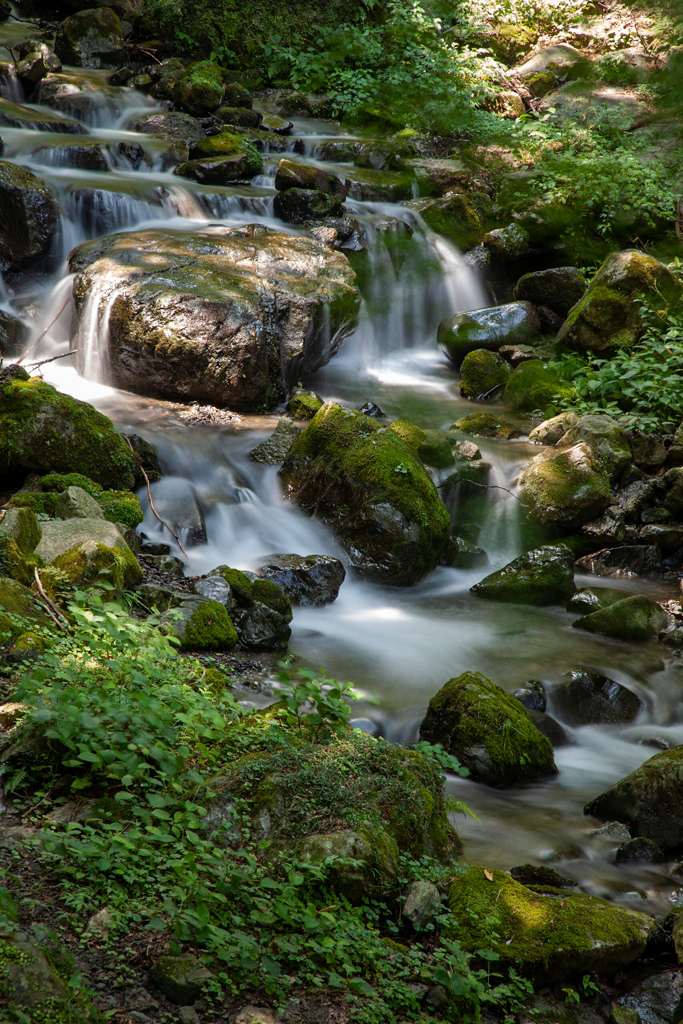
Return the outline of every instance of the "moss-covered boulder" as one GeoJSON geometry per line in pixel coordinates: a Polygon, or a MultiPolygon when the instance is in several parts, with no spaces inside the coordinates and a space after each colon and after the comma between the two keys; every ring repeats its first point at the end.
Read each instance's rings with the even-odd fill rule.
{"type": "Polygon", "coordinates": [[[213,781],[216,795],[205,823],[209,829],[220,829],[227,819],[235,824],[234,842],[241,842],[240,826],[232,814],[235,799],[245,800],[251,820],[250,833],[270,841],[262,856],[268,857],[283,850],[325,866],[328,882],[352,901],[396,896],[399,889],[399,865],[401,855],[417,859],[428,855],[447,865],[462,851],[460,841],[448,818],[439,767],[422,755],[374,738],[354,729],[326,742],[311,742],[313,735],[305,725],[301,731],[288,730],[288,743],[274,746],[268,735],[271,725],[282,724],[277,704],[263,712],[257,712],[241,722],[239,730],[250,738],[250,753],[244,756],[239,735],[235,735],[236,755],[226,775],[213,781]]]}
{"type": "Polygon", "coordinates": [[[442,431],[430,429],[424,429],[408,421],[396,421],[390,423],[390,428],[416,451],[420,459],[427,465],[439,469],[444,469],[452,466],[455,462],[450,441],[442,431]]]}
{"type": "Polygon", "coordinates": [[[556,445],[577,422],[578,418],[576,412],[568,411],[559,414],[544,421],[530,431],[529,436],[529,441],[535,444],[556,445]]]}
{"type": "Polygon", "coordinates": [[[492,949],[500,958],[500,966],[513,968],[539,985],[559,982],[577,975],[595,973],[608,976],[637,959],[656,930],[656,923],[650,916],[617,906],[584,894],[542,886],[525,887],[503,871],[489,871],[475,866],[451,883],[447,899],[454,918],[453,934],[467,951],[475,954],[482,949],[492,949]]]}
{"type": "Polygon", "coordinates": [[[630,642],[643,641],[656,638],[666,629],[668,620],[666,612],[659,604],[646,595],[642,594],[629,597],[611,604],[607,607],[584,616],[573,623],[576,628],[630,642]]]}
{"type": "Polygon", "coordinates": [[[80,473],[106,486],[126,488],[133,485],[138,461],[128,445],[115,429],[111,421],[88,404],[65,395],[39,378],[30,378],[25,374],[0,386],[0,472],[16,473],[24,469],[42,473],[54,470],[63,473],[80,473]]]}
{"type": "Polygon", "coordinates": [[[51,560],[51,565],[63,573],[69,585],[81,588],[94,587],[104,584],[111,587],[113,594],[120,597],[124,590],[135,587],[143,581],[143,571],[129,548],[109,546],[87,538],[51,560]]]}
{"type": "Polygon", "coordinates": [[[122,523],[133,530],[144,520],[144,514],[137,495],[130,491],[114,490],[108,490],[101,493],[98,497],[98,503],[105,519],[113,523],[122,523]]]}
{"type": "Polygon", "coordinates": [[[18,265],[31,264],[47,255],[58,227],[60,214],[57,196],[54,188],[27,169],[16,164],[0,160],[0,259],[8,260],[18,265]]]}
{"type": "Polygon", "coordinates": [[[315,514],[328,524],[341,544],[345,547],[356,570],[365,578],[393,585],[411,585],[434,568],[448,541],[450,518],[432,481],[413,448],[393,430],[382,426],[370,417],[328,401],[294,442],[280,472],[286,495],[308,514],[315,514]]]}
{"type": "Polygon", "coordinates": [[[565,43],[559,43],[541,48],[527,59],[524,63],[513,69],[512,74],[519,79],[535,98],[542,97],[566,81],[579,78],[587,73],[590,68],[589,57],[574,47],[565,43]]]}
{"type": "Polygon", "coordinates": [[[173,956],[162,956],[153,963],[150,973],[153,982],[168,998],[173,1003],[180,1006],[186,1006],[194,1003],[215,977],[194,955],[184,953],[173,956]]]}
{"type": "Polygon", "coordinates": [[[223,132],[217,135],[202,139],[192,147],[190,154],[193,159],[178,164],[173,173],[177,175],[195,180],[203,184],[226,184],[232,181],[249,180],[263,171],[263,159],[248,137],[227,132],[223,132]]]}
{"type": "Polygon", "coordinates": [[[615,603],[633,595],[628,591],[621,589],[606,587],[588,587],[577,591],[567,604],[567,611],[578,613],[584,615],[606,608],[615,603]]]}
{"type": "Polygon", "coordinates": [[[111,299],[109,356],[113,384],[151,396],[200,401],[245,412],[265,411],[284,399],[287,391],[305,374],[316,371],[332,357],[355,326],[360,305],[355,275],[345,256],[313,238],[286,235],[259,225],[247,225],[230,229],[208,227],[202,232],[151,231],[109,235],[81,245],[71,253],[70,268],[75,271],[74,298],[83,327],[88,321],[88,300],[93,288],[99,289],[104,301],[111,299]]]}
{"type": "Polygon", "coordinates": [[[554,524],[569,529],[579,526],[601,514],[607,507],[611,499],[609,481],[594,450],[583,442],[568,448],[548,448],[538,454],[522,472],[519,481],[520,495],[530,515],[541,524],[554,524]]]}
{"type": "Polygon", "coordinates": [[[474,412],[455,421],[450,429],[456,432],[470,434],[474,436],[493,438],[500,440],[511,440],[522,436],[522,431],[511,423],[507,422],[488,412],[474,412]]]}
{"type": "Polygon", "coordinates": [[[23,551],[12,537],[6,533],[0,533],[0,575],[8,577],[28,586],[32,585],[34,578],[34,569],[42,563],[30,553],[23,551]]]}
{"type": "Polygon", "coordinates": [[[52,492],[60,494],[72,486],[83,490],[88,494],[94,497],[99,496],[103,489],[102,485],[82,474],[74,472],[66,473],[51,472],[42,476],[38,483],[41,492],[52,492]]]}
{"type": "Polygon", "coordinates": [[[575,591],[574,578],[574,555],[566,545],[549,545],[525,553],[472,587],[471,591],[478,596],[491,600],[540,606],[565,603],[575,591]]]}
{"type": "Polygon", "coordinates": [[[0,534],[4,534],[13,540],[21,552],[25,554],[33,552],[42,537],[42,531],[35,514],[32,510],[25,508],[11,508],[6,511],[0,521],[0,534]]]}
{"type": "Polygon", "coordinates": [[[629,775],[618,782],[586,805],[583,813],[605,821],[619,821],[627,824],[632,837],[643,837],[655,842],[666,854],[679,854],[683,849],[683,746],[679,746],[656,754],[629,775]]]}
{"type": "Polygon", "coordinates": [[[545,776],[556,774],[552,745],[537,729],[524,706],[499,686],[479,673],[467,672],[448,681],[430,701],[420,729],[420,738],[434,744],[440,744],[450,753],[456,756],[469,771],[473,779],[491,786],[503,786],[532,780],[545,776]]]}
{"type": "Polygon", "coordinates": [[[458,366],[469,352],[482,348],[497,352],[502,345],[525,344],[542,334],[541,325],[533,306],[527,302],[514,302],[506,305],[464,312],[446,318],[440,323],[437,334],[437,342],[450,360],[458,366]]]}
{"type": "MultiPolygon", "coordinates": [[[[81,989],[77,995],[53,965],[55,961],[64,963],[64,957],[55,957],[52,949],[44,949],[24,932],[5,926],[0,942],[0,997],[9,1014],[7,1020],[28,1020],[38,1022],[48,1021],[52,1024],[64,1024],[68,1021],[74,1024],[90,1024],[95,1018],[95,1012],[81,989]]],[[[3,908],[6,914],[7,894],[4,894],[3,908]]]]}
{"type": "Polygon", "coordinates": [[[223,565],[213,569],[207,576],[195,581],[194,591],[203,598],[221,603],[227,611],[236,629],[240,645],[250,650],[276,650],[286,648],[291,632],[289,624],[293,617],[291,600],[276,582],[223,565]]]}
{"type": "Polygon", "coordinates": [[[467,249],[477,242],[486,230],[488,221],[492,216],[492,203],[490,197],[484,192],[461,193],[457,192],[438,198],[427,198],[414,200],[406,204],[409,208],[416,210],[431,230],[450,239],[460,248],[467,249]]]}
{"type": "Polygon", "coordinates": [[[96,69],[115,66],[124,55],[124,42],[121,21],[111,8],[102,7],[81,11],[67,18],[59,25],[55,39],[55,52],[63,63],[79,67],[96,69]]]}
{"type": "Polygon", "coordinates": [[[4,644],[10,641],[16,641],[22,634],[52,625],[45,612],[43,605],[39,602],[28,588],[19,582],[0,575],[0,643],[4,644]]]}
{"type": "Polygon", "coordinates": [[[315,190],[326,194],[335,195],[345,199],[347,191],[343,181],[339,177],[313,165],[304,164],[287,159],[282,159],[278,166],[275,178],[275,186],[278,191],[286,191],[290,189],[304,189],[315,190]]]}
{"type": "MultiPolygon", "coordinates": [[[[137,567],[137,562],[120,532],[115,525],[101,518],[90,519],[84,518],[72,518],[64,520],[50,520],[42,523],[42,537],[34,552],[48,564],[83,543],[90,543],[116,549],[126,556],[130,554],[137,567]]],[[[140,572],[138,566],[136,572],[140,572]]]]}
{"type": "Polygon", "coordinates": [[[291,418],[301,420],[311,420],[324,404],[322,399],[315,393],[302,388],[295,388],[288,401],[286,407],[286,411],[291,418]]]}
{"type": "Polygon", "coordinates": [[[630,462],[632,453],[628,437],[623,427],[607,415],[590,414],[582,416],[568,430],[558,443],[563,446],[570,446],[580,442],[585,442],[595,451],[606,475],[612,480],[616,479],[630,462]]]}
{"type": "Polygon", "coordinates": [[[460,379],[459,384],[460,392],[463,397],[482,400],[500,397],[502,390],[507,383],[512,372],[508,363],[495,353],[485,349],[476,349],[466,355],[460,367],[460,379]]]}
{"type": "Polygon", "coordinates": [[[576,396],[573,386],[562,380],[540,360],[531,360],[520,363],[511,375],[503,393],[503,399],[515,409],[526,412],[531,412],[539,409],[543,411],[557,406],[565,405],[572,402],[576,396]]]}
{"type": "Polygon", "coordinates": [[[587,281],[579,268],[570,266],[548,269],[527,273],[518,280],[514,290],[515,299],[531,302],[535,306],[548,308],[560,316],[565,317],[571,308],[582,298],[587,286],[587,281]]]}
{"type": "Polygon", "coordinates": [[[604,261],[583,297],[573,306],[557,336],[559,343],[584,351],[590,350],[605,355],[616,352],[620,348],[630,348],[639,340],[645,330],[640,308],[643,300],[652,304],[659,310],[680,298],[682,287],[674,276],[660,261],[637,250],[612,254],[604,261]]]}
{"type": "Polygon", "coordinates": [[[238,634],[224,605],[217,601],[189,595],[177,605],[177,616],[173,621],[173,629],[180,639],[184,648],[201,651],[229,651],[238,645],[238,634]]]}
{"type": "Polygon", "coordinates": [[[173,86],[173,99],[177,106],[190,115],[198,117],[204,117],[211,113],[220,106],[224,93],[224,86],[223,75],[220,67],[210,61],[200,61],[190,64],[184,73],[177,78],[173,86]]]}

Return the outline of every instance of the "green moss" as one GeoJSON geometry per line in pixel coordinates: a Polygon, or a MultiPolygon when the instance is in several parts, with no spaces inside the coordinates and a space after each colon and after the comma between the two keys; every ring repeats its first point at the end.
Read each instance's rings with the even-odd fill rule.
{"type": "Polygon", "coordinates": [[[463,249],[469,248],[478,241],[487,229],[489,220],[493,213],[491,199],[484,193],[473,192],[469,194],[452,194],[443,198],[414,200],[408,205],[417,210],[431,230],[450,239],[463,249]]]}
{"type": "Polygon", "coordinates": [[[0,575],[8,577],[29,586],[33,583],[35,567],[42,563],[34,557],[23,553],[15,541],[8,534],[0,532],[0,575]]]}
{"type": "Polygon", "coordinates": [[[311,420],[323,405],[322,399],[313,392],[300,388],[296,388],[292,393],[286,406],[286,411],[288,415],[294,419],[305,420],[311,420]]]}
{"type": "Polygon", "coordinates": [[[263,172],[263,159],[247,136],[239,135],[228,132],[221,133],[201,140],[192,148],[192,156],[197,159],[231,156],[246,157],[245,173],[252,177],[263,172]]]}
{"type": "Polygon", "coordinates": [[[454,918],[453,933],[466,950],[475,953],[481,949],[492,949],[499,955],[502,967],[513,967],[539,984],[554,983],[577,974],[595,971],[601,974],[611,974],[638,957],[655,928],[655,921],[647,915],[623,909],[591,896],[559,889],[522,886],[503,871],[486,872],[483,867],[474,867],[452,883],[449,889],[449,905],[454,918]]]}
{"type": "Polygon", "coordinates": [[[611,604],[607,607],[584,616],[572,624],[577,628],[630,642],[643,641],[657,638],[667,625],[667,614],[660,605],[645,594],[627,597],[611,604]]]}
{"type": "Polygon", "coordinates": [[[574,593],[574,553],[565,545],[549,545],[525,553],[472,587],[472,592],[481,597],[492,600],[541,606],[551,604],[565,603],[574,593]]]}
{"type": "Polygon", "coordinates": [[[214,601],[208,601],[200,604],[194,611],[186,624],[184,640],[184,646],[189,649],[206,650],[229,650],[238,644],[238,636],[224,606],[214,601]]]}
{"type": "Polygon", "coordinates": [[[143,574],[139,564],[131,551],[125,548],[110,548],[103,544],[81,543],[53,560],[52,567],[63,573],[71,586],[95,586],[106,581],[114,586],[114,593],[120,596],[124,590],[137,586],[142,582],[143,574]]]}
{"type": "Polygon", "coordinates": [[[476,436],[488,437],[503,440],[513,439],[520,436],[522,432],[518,428],[488,412],[476,412],[456,420],[452,425],[451,430],[476,436]]]}
{"type": "Polygon", "coordinates": [[[549,523],[572,529],[600,515],[608,507],[611,497],[610,486],[598,455],[587,445],[582,443],[566,449],[548,448],[533,459],[520,476],[520,490],[522,499],[532,518],[543,524],[549,523]]]}
{"type": "Polygon", "coordinates": [[[9,578],[0,577],[0,642],[15,641],[25,632],[35,630],[36,626],[45,627],[50,625],[42,606],[34,597],[30,590],[19,582],[9,578]]]}
{"type": "Polygon", "coordinates": [[[522,411],[529,412],[539,409],[543,411],[553,410],[555,406],[564,406],[576,400],[576,393],[573,387],[560,379],[539,360],[531,360],[522,363],[515,369],[506,386],[503,396],[504,400],[514,408],[522,411]]]}
{"type": "Polygon", "coordinates": [[[31,510],[37,515],[41,514],[44,515],[53,516],[55,512],[56,503],[59,496],[57,493],[41,493],[21,492],[14,495],[8,504],[8,508],[26,508],[31,510]]]}
{"type": "Polygon", "coordinates": [[[448,468],[453,465],[455,461],[449,440],[443,432],[437,430],[423,429],[408,421],[394,421],[389,427],[415,450],[422,461],[427,465],[440,469],[448,468]]]}
{"type": "Polygon", "coordinates": [[[463,397],[477,399],[500,397],[503,387],[509,380],[512,372],[508,363],[495,353],[485,349],[475,349],[467,354],[463,360],[460,370],[460,391],[463,397]]]}
{"type": "Polygon", "coordinates": [[[221,102],[224,90],[223,75],[220,67],[210,61],[198,61],[189,65],[184,74],[179,77],[173,87],[173,96],[175,103],[189,114],[199,117],[205,116],[217,109],[221,102]]]}
{"type": "Polygon", "coordinates": [[[26,469],[44,473],[51,470],[61,473],[78,472],[106,486],[127,487],[134,484],[137,461],[133,453],[108,418],[97,412],[92,406],[62,394],[39,378],[13,380],[2,387],[0,421],[0,471],[11,472],[26,469]]]}
{"type": "Polygon", "coordinates": [[[500,687],[479,673],[467,672],[458,677],[449,680],[430,701],[420,732],[421,737],[432,743],[439,743],[458,758],[470,771],[473,778],[491,785],[512,784],[556,773],[552,747],[549,740],[538,731],[523,705],[500,687]]]}
{"type": "Polygon", "coordinates": [[[222,565],[213,570],[209,575],[219,575],[223,577],[230,586],[238,603],[247,603],[252,600],[253,585],[255,581],[243,572],[232,568],[226,565],[222,565]]]}
{"type": "Polygon", "coordinates": [[[0,522],[0,532],[12,538],[22,553],[26,555],[32,552],[40,541],[42,533],[34,512],[27,508],[16,508],[7,510],[0,522]]]}
{"type": "Polygon", "coordinates": [[[61,493],[72,486],[80,487],[92,496],[97,498],[101,493],[103,489],[102,485],[79,473],[69,473],[65,474],[55,473],[50,473],[40,478],[39,485],[43,492],[54,492],[61,493]]]}
{"type": "Polygon", "coordinates": [[[253,582],[251,595],[252,599],[266,605],[270,608],[276,611],[291,621],[292,617],[292,608],[291,601],[279,586],[272,581],[263,579],[258,579],[253,582]]]}
{"type": "Polygon", "coordinates": [[[122,523],[133,529],[143,521],[144,515],[139,500],[135,494],[129,491],[103,491],[98,498],[98,502],[107,520],[116,523],[122,523]]]}

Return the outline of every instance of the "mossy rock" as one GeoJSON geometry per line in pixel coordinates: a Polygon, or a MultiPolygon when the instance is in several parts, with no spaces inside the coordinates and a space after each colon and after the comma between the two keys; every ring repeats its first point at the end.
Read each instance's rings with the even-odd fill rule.
{"type": "Polygon", "coordinates": [[[14,473],[25,469],[45,474],[51,470],[63,473],[80,473],[105,486],[125,489],[134,485],[137,459],[108,418],[95,410],[91,405],[62,394],[39,378],[29,378],[27,373],[25,379],[13,379],[1,387],[0,436],[0,472],[14,473]]]}
{"type": "Polygon", "coordinates": [[[42,531],[35,514],[30,508],[10,508],[5,513],[0,523],[0,533],[9,536],[24,555],[31,553],[39,543],[42,535],[42,531]]]}
{"type": "Polygon", "coordinates": [[[603,471],[602,464],[594,450],[583,442],[568,448],[548,448],[539,453],[524,470],[519,479],[520,495],[531,517],[541,524],[553,524],[566,529],[575,528],[599,516],[609,505],[611,498],[609,480],[603,471]]]}
{"type": "Polygon", "coordinates": [[[573,625],[576,628],[630,642],[644,641],[657,638],[667,627],[668,617],[662,606],[646,595],[640,594],[619,600],[602,609],[590,613],[577,620],[573,625]]]}
{"type": "Polygon", "coordinates": [[[448,437],[442,431],[430,429],[423,429],[408,421],[393,421],[389,427],[411,446],[425,465],[431,466],[438,469],[446,469],[454,464],[455,460],[448,437]]]}
{"type": "Polygon", "coordinates": [[[491,198],[485,193],[472,192],[468,194],[462,193],[453,193],[441,198],[429,198],[414,200],[405,204],[410,208],[416,210],[431,230],[452,240],[459,248],[466,249],[475,244],[487,229],[488,223],[493,214],[491,198]]]}
{"type": "Polygon", "coordinates": [[[238,644],[238,634],[224,606],[216,601],[195,599],[180,603],[179,609],[182,618],[173,622],[174,629],[180,638],[184,648],[192,650],[227,651],[231,650],[238,644]]]}
{"type": "Polygon", "coordinates": [[[55,517],[59,519],[80,518],[96,518],[103,519],[104,515],[100,507],[93,497],[81,488],[77,487],[69,487],[59,495],[55,507],[55,517]]]}
{"type": "Polygon", "coordinates": [[[122,25],[117,15],[109,7],[81,11],[67,18],[60,24],[55,37],[55,53],[66,64],[92,69],[115,66],[123,55],[124,45],[122,25]]]}
{"type": "Polygon", "coordinates": [[[122,523],[133,530],[144,520],[144,514],[137,496],[132,491],[118,491],[112,490],[102,492],[98,497],[98,502],[106,520],[115,523],[122,523]]]}
{"type": "Polygon", "coordinates": [[[209,982],[214,981],[214,975],[195,957],[190,954],[181,954],[174,956],[162,956],[153,964],[150,973],[153,981],[172,1003],[181,1006],[186,1006],[195,1002],[207,987],[209,982]]]}
{"type": "Polygon", "coordinates": [[[210,136],[201,140],[192,147],[191,155],[193,159],[200,159],[231,156],[244,158],[244,174],[251,178],[263,171],[263,158],[246,136],[222,131],[220,134],[210,136]]]}
{"type": "Polygon", "coordinates": [[[79,487],[84,490],[93,497],[98,497],[103,489],[102,485],[79,473],[74,473],[62,474],[53,472],[45,475],[39,481],[39,486],[42,491],[47,492],[51,492],[62,493],[70,487],[79,487]]]}
{"type": "Polygon", "coordinates": [[[475,436],[492,438],[500,440],[508,440],[517,438],[522,436],[522,431],[509,422],[502,420],[491,413],[485,412],[474,412],[455,421],[450,429],[454,431],[469,434],[475,436]]]}
{"type": "Polygon", "coordinates": [[[558,343],[584,351],[591,351],[609,356],[621,348],[630,348],[644,335],[645,327],[640,310],[643,300],[658,309],[666,308],[678,300],[682,292],[681,284],[665,266],[651,256],[633,250],[620,253],[613,253],[602,264],[585,294],[570,311],[557,336],[558,343]]]}
{"type": "Polygon", "coordinates": [[[6,576],[28,586],[32,585],[34,578],[34,569],[42,563],[32,555],[23,552],[13,538],[8,533],[0,533],[0,576],[6,576]]]}
{"type": "Polygon", "coordinates": [[[210,61],[198,61],[189,65],[184,74],[175,81],[173,88],[173,100],[184,111],[192,116],[203,117],[211,113],[220,106],[224,92],[223,74],[219,66],[210,61]]]}
{"type": "Polygon", "coordinates": [[[563,381],[540,360],[531,360],[520,363],[514,371],[508,381],[502,397],[513,408],[527,413],[539,409],[543,411],[571,403],[577,398],[573,386],[563,381]]]}
{"type": "Polygon", "coordinates": [[[485,349],[477,349],[468,353],[463,360],[460,369],[460,392],[463,397],[482,400],[488,398],[500,397],[503,387],[507,384],[512,372],[510,366],[497,354],[485,349]]]}
{"type": "Polygon", "coordinates": [[[287,159],[282,159],[278,166],[275,181],[275,186],[278,191],[286,191],[290,189],[301,189],[318,191],[325,194],[338,196],[342,199],[346,198],[347,188],[339,177],[313,165],[304,164],[287,159]]]}
{"type": "Polygon", "coordinates": [[[550,887],[525,887],[503,871],[487,871],[482,867],[473,867],[449,885],[448,902],[455,921],[452,932],[466,951],[476,954],[480,949],[492,949],[500,958],[500,966],[514,969],[538,985],[559,982],[576,975],[596,973],[607,977],[631,963],[640,956],[657,927],[653,917],[620,907],[591,896],[550,887]]]}
{"type": "Polygon", "coordinates": [[[420,729],[420,738],[434,744],[440,744],[450,753],[456,756],[469,771],[473,779],[491,786],[509,785],[532,780],[557,773],[550,741],[537,730],[524,705],[480,673],[467,672],[448,681],[430,701],[420,729]]]}
{"type": "Polygon", "coordinates": [[[54,568],[63,572],[72,586],[83,587],[95,587],[104,582],[112,585],[114,594],[121,596],[123,590],[135,587],[142,582],[143,572],[136,558],[127,547],[115,548],[87,539],[55,558],[51,563],[54,568]]]}
{"type": "Polygon", "coordinates": [[[521,301],[495,307],[491,307],[459,313],[442,320],[437,331],[437,342],[450,361],[458,367],[468,353],[483,348],[496,352],[502,345],[517,345],[531,342],[542,333],[540,322],[533,306],[527,302],[521,301]]]}
{"type": "Polygon", "coordinates": [[[622,779],[585,806],[584,813],[604,821],[618,821],[627,823],[632,837],[644,837],[654,842],[667,854],[680,854],[683,849],[683,746],[677,746],[653,756],[628,776],[622,779]]]}
{"type": "MultiPolygon", "coordinates": [[[[226,566],[220,566],[213,570],[207,578],[220,577],[228,586],[224,596],[216,596],[228,610],[238,634],[240,645],[250,650],[274,650],[286,648],[291,632],[289,624],[293,617],[291,601],[279,586],[271,580],[262,579],[226,566]]],[[[204,597],[213,598],[215,594],[208,592],[204,597]]]]}
{"type": "Polygon", "coordinates": [[[8,508],[25,509],[30,509],[36,516],[41,515],[54,516],[57,502],[59,496],[56,492],[48,493],[42,493],[26,492],[22,491],[12,496],[8,504],[8,508]]]}
{"type": "Polygon", "coordinates": [[[580,417],[567,431],[558,443],[564,446],[574,445],[578,442],[585,442],[595,451],[605,473],[611,480],[615,480],[631,461],[632,453],[627,434],[623,427],[609,416],[605,415],[588,414],[580,417]]]}
{"type": "Polygon", "coordinates": [[[51,622],[47,617],[42,606],[27,587],[17,581],[0,576],[0,642],[16,641],[22,634],[35,631],[37,627],[43,628],[51,626],[51,622]]]}
{"type": "Polygon", "coordinates": [[[0,207],[2,214],[0,221],[0,257],[20,265],[30,264],[47,256],[59,225],[59,202],[54,188],[27,169],[18,165],[0,160],[0,207]]]}
{"type": "Polygon", "coordinates": [[[329,402],[322,407],[308,426],[294,441],[280,472],[286,495],[308,514],[316,514],[330,527],[340,543],[346,548],[357,571],[365,578],[393,585],[411,585],[434,569],[448,541],[451,520],[432,481],[413,448],[393,430],[382,426],[370,417],[329,402]]]}
{"type": "Polygon", "coordinates": [[[323,405],[322,399],[315,393],[302,388],[296,388],[292,393],[286,405],[286,411],[289,416],[296,420],[311,420],[323,405]]]}
{"type": "Polygon", "coordinates": [[[574,578],[574,555],[566,545],[549,545],[525,553],[472,587],[471,591],[478,596],[491,600],[540,606],[565,603],[575,591],[574,578]]]}

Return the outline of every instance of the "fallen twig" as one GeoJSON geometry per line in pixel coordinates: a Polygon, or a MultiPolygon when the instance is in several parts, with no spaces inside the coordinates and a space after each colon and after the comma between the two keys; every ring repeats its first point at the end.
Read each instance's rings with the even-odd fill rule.
{"type": "Polygon", "coordinates": [[[46,604],[47,610],[59,628],[65,628],[63,624],[64,622],[69,629],[69,621],[60,610],[57,606],[48,596],[43,587],[37,566],[34,570],[35,579],[40,594],[46,604]]]}
{"type": "Polygon", "coordinates": [[[39,336],[37,340],[17,362],[17,364],[21,364],[26,357],[37,348],[42,340],[64,311],[71,300],[71,297],[69,297],[52,320],[39,336]]]}
{"type": "MultiPolygon", "coordinates": [[[[187,553],[182,544],[177,534],[173,529],[158,513],[153,502],[149,478],[143,466],[139,465],[145,480],[148,498],[151,510],[157,519],[171,534],[174,538],[184,556],[188,557],[187,553]]],[[[135,452],[129,438],[125,438],[126,441],[133,452],[135,452]]]]}
{"type": "Polygon", "coordinates": [[[40,361],[39,361],[28,364],[34,368],[38,368],[43,365],[65,357],[77,354],[77,350],[70,350],[66,352],[40,361]]]}

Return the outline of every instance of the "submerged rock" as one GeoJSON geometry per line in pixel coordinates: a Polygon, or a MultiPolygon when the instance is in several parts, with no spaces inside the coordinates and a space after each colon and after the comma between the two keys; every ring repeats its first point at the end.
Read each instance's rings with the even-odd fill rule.
{"type": "Polygon", "coordinates": [[[393,585],[412,585],[434,568],[448,541],[450,518],[434,485],[412,447],[394,431],[359,413],[328,401],[294,442],[280,472],[286,495],[308,514],[315,514],[325,521],[348,552],[354,568],[365,578],[393,585]]]}
{"type": "Polygon", "coordinates": [[[334,557],[322,555],[315,555],[304,557],[294,554],[278,554],[269,556],[260,571],[260,576],[277,584],[296,606],[321,606],[332,602],[336,599],[346,575],[343,563],[334,557]]]}
{"type": "Polygon", "coordinates": [[[643,837],[638,837],[627,841],[620,846],[616,851],[615,858],[616,863],[644,862],[655,863],[660,863],[666,859],[662,851],[653,841],[643,837]]]}
{"type": "Polygon", "coordinates": [[[578,671],[569,673],[569,678],[552,691],[552,704],[562,719],[571,725],[606,724],[627,724],[635,720],[642,709],[643,704],[639,697],[624,686],[596,672],[578,671]]]}
{"type": "Polygon", "coordinates": [[[87,128],[79,123],[49,112],[25,106],[0,98],[0,126],[5,126],[36,131],[53,132],[82,135],[88,134],[87,128]]]}
{"type": "Polygon", "coordinates": [[[577,591],[568,603],[567,611],[578,613],[585,615],[608,607],[633,595],[627,590],[605,587],[589,587],[577,591]]]}
{"type": "Polygon", "coordinates": [[[504,344],[522,344],[532,340],[541,334],[541,326],[534,309],[529,302],[516,302],[505,305],[460,313],[446,318],[440,323],[437,336],[437,342],[449,359],[458,366],[469,352],[482,348],[495,352],[504,344]]]}
{"type": "Polygon", "coordinates": [[[567,545],[549,545],[525,553],[469,589],[478,596],[492,600],[541,606],[551,604],[564,603],[574,592],[574,557],[567,545]]]}
{"type": "Polygon", "coordinates": [[[657,638],[660,633],[666,629],[668,618],[663,608],[649,597],[641,594],[617,602],[604,609],[589,614],[579,619],[572,625],[576,628],[630,642],[643,641],[657,638]]]}
{"type": "Polygon", "coordinates": [[[0,161],[0,262],[5,259],[17,264],[29,264],[47,256],[59,224],[59,204],[54,189],[27,169],[5,161],[0,161]]]}
{"type": "Polygon", "coordinates": [[[493,949],[500,958],[499,965],[504,968],[513,968],[539,986],[586,973],[608,976],[637,959],[656,930],[655,920],[648,915],[621,908],[591,896],[549,886],[528,888],[501,871],[487,871],[481,867],[473,867],[450,884],[448,898],[449,906],[457,924],[456,935],[464,949],[474,953],[480,948],[493,949]]]}
{"type": "Polygon", "coordinates": [[[609,483],[595,452],[586,443],[580,443],[568,448],[547,449],[536,455],[521,474],[519,482],[521,497],[533,518],[543,524],[551,523],[568,528],[574,528],[592,519],[607,508],[611,497],[609,483]]]}
{"type": "Polygon", "coordinates": [[[93,289],[103,303],[113,297],[109,319],[109,358],[112,383],[146,395],[200,401],[244,411],[263,411],[284,399],[287,389],[303,375],[321,367],[331,358],[354,327],[360,303],[354,275],[345,256],[310,238],[284,235],[256,224],[233,229],[211,228],[191,236],[159,231],[113,235],[83,244],[72,252],[70,266],[75,273],[74,297],[80,321],[78,346],[82,355],[92,310],[93,289]]]}
{"type": "Polygon", "coordinates": [[[631,837],[644,837],[654,842],[667,854],[680,852],[683,847],[683,746],[678,746],[669,750],[658,753],[626,777],[618,782],[585,806],[584,813],[604,821],[620,821],[628,824],[631,837]]]}
{"type": "Polygon", "coordinates": [[[473,779],[491,786],[505,786],[557,773],[551,743],[536,728],[525,708],[511,695],[479,673],[468,672],[451,680],[430,700],[426,715],[420,727],[420,738],[429,742],[441,745],[450,753],[456,756],[469,771],[473,779]]]}

